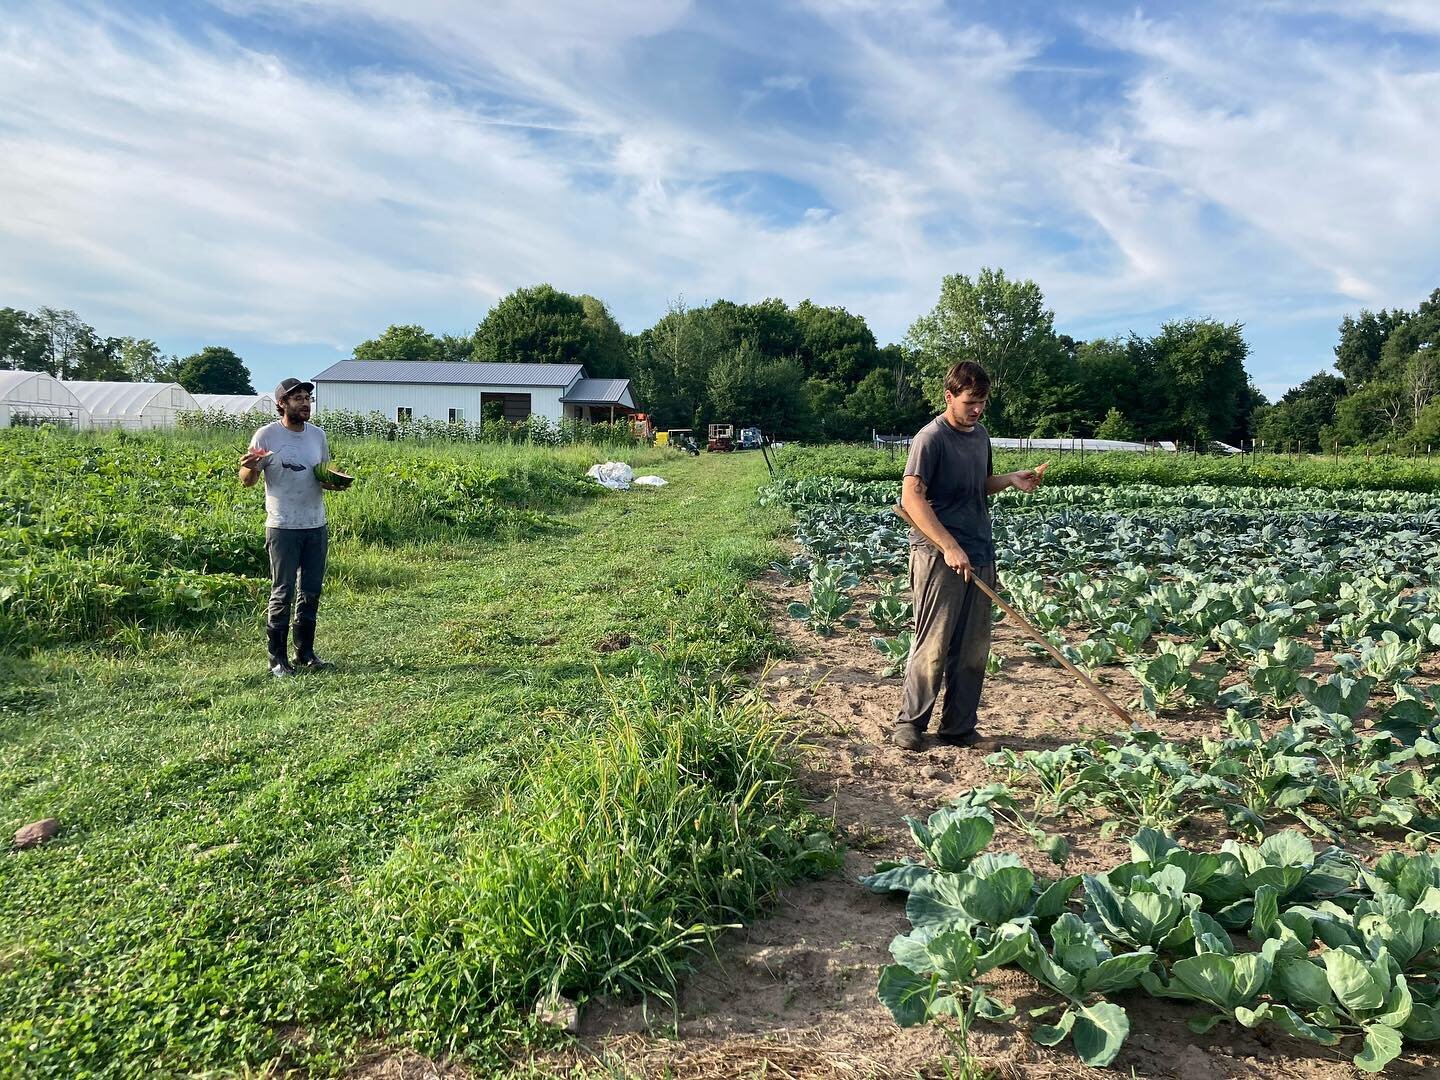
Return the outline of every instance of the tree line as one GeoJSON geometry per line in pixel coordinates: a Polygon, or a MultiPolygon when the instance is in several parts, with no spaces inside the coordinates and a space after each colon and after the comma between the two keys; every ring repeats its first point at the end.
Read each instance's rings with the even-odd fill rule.
{"type": "Polygon", "coordinates": [[[962,274],[945,277],[936,307],[915,321],[901,343],[881,346],[862,315],[805,300],[793,306],[774,298],[747,305],[721,299],[702,307],[675,300],[654,327],[627,335],[601,300],[543,285],[515,290],[495,305],[470,336],[440,335],[414,325],[395,325],[355,348],[356,360],[435,360],[579,363],[593,376],[631,378],[636,399],[661,428],[703,428],[712,421],[757,426],[780,437],[820,440],[868,439],[871,433],[913,433],[943,406],[942,374],[959,357],[981,361],[995,380],[986,424],[994,435],[1238,441],[1249,437],[1252,417],[1266,399],[1252,386],[1245,368],[1248,351],[1241,325],[1204,318],[1167,322],[1155,336],[1080,342],[1055,330],[1053,316],[1034,281],[1012,281],[1000,270],[984,269],[973,279],[962,274]]]}
{"type": "MultiPolygon", "coordinates": [[[[637,401],[659,427],[702,429],[712,421],[757,426],[779,437],[820,441],[867,439],[871,433],[913,433],[943,406],[941,381],[948,366],[962,356],[982,362],[994,379],[987,425],[995,435],[1241,443],[1259,438],[1269,445],[1315,450],[1385,441],[1440,442],[1440,289],[1416,309],[1345,315],[1334,351],[1337,374],[1321,372],[1271,405],[1252,383],[1245,366],[1250,354],[1241,324],[1203,316],[1167,321],[1156,332],[1081,341],[1059,331],[1036,282],[1008,278],[1002,269],[982,268],[977,275],[947,275],[935,306],[915,320],[899,344],[880,345],[862,315],[805,300],[793,306],[778,298],[743,304],[721,299],[699,307],[675,299],[653,327],[627,334],[602,300],[541,285],[516,289],[493,306],[470,335],[434,333],[419,325],[393,325],[352,350],[356,360],[578,363],[594,378],[629,378],[637,401]]],[[[249,374],[241,358],[224,346],[210,346],[189,357],[164,356],[150,339],[102,337],[70,311],[0,309],[0,364],[76,379],[175,381],[196,393],[253,393],[249,374]]]]}
{"type": "Polygon", "coordinates": [[[1363,310],[1356,316],[1346,315],[1340,324],[1333,371],[1320,371],[1256,415],[1256,436],[1272,447],[1327,452],[1335,448],[1378,445],[1417,448],[1422,452],[1440,444],[1440,289],[1436,289],[1414,310],[1363,310]]]}
{"type": "Polygon", "coordinates": [[[133,337],[102,337],[73,311],[42,307],[33,313],[6,306],[0,309],[0,368],[45,372],[64,381],[177,382],[191,393],[255,394],[249,370],[237,354],[225,346],[207,346],[189,357],[165,356],[153,340],[133,337]]]}

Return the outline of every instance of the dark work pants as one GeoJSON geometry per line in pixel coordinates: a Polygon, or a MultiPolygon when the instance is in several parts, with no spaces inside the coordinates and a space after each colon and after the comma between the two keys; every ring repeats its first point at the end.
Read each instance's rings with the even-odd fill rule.
{"type": "MultiPolygon", "coordinates": [[[[906,670],[898,724],[911,724],[921,732],[927,728],[944,682],[945,696],[938,730],[944,734],[962,734],[974,730],[991,640],[991,600],[947,565],[940,550],[927,543],[910,547],[910,579],[914,604],[915,630],[906,670]]],[[[995,568],[993,564],[975,567],[972,572],[994,588],[995,568]]]]}
{"type": "Polygon", "coordinates": [[[272,588],[267,611],[267,630],[272,634],[285,632],[294,605],[294,624],[296,631],[310,630],[312,642],[328,554],[328,527],[321,527],[306,529],[266,528],[266,543],[272,574],[272,588]],[[297,578],[299,595],[296,603],[297,578]]]}

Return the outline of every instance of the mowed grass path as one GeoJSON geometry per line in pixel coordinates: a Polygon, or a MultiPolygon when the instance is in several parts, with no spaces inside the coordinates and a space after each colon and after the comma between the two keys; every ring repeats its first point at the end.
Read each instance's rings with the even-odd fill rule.
{"type": "Polygon", "coordinates": [[[12,685],[0,701],[0,822],[7,830],[41,817],[59,817],[62,833],[43,848],[0,855],[0,1075],[164,1074],[274,1064],[324,1072],[344,1069],[361,1038],[388,1038],[397,1026],[355,993],[339,959],[356,890],[406,844],[458,833],[512,800],[536,764],[560,748],[572,755],[608,714],[606,685],[618,681],[702,689],[764,659],[775,641],[745,583],[776,554],[781,511],[756,509],[755,491],[767,474],[759,455],[705,456],[655,465],[670,487],[604,495],[566,509],[556,528],[539,538],[384,549],[342,545],[334,552],[317,645],[336,669],[279,681],[265,674],[262,620],[201,635],[161,634],[120,645],[50,649],[11,666],[12,685]]]}

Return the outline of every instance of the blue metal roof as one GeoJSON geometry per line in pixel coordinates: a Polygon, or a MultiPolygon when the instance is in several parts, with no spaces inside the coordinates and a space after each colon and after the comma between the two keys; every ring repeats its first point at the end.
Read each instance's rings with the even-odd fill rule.
{"type": "Polygon", "coordinates": [[[334,364],[314,377],[313,382],[398,383],[453,385],[567,387],[585,374],[579,364],[437,362],[417,361],[359,361],[347,360],[334,364]]]}
{"type": "Polygon", "coordinates": [[[582,378],[561,398],[562,402],[576,404],[626,404],[630,407],[634,407],[633,397],[630,396],[630,379],[604,379],[582,378]]]}

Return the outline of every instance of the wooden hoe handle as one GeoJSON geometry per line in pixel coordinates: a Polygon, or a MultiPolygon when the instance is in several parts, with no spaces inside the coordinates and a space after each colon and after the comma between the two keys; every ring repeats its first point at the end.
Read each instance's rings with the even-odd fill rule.
{"type": "MultiPolygon", "coordinates": [[[[1135,722],[1128,712],[1107,695],[1097,684],[1060,653],[1047,638],[977,575],[972,573],[969,580],[997,605],[1004,613],[1008,615],[1054,659],[1066,670],[1076,677],[1091,694],[1110,711],[1128,724],[1134,726],[1135,722]]],[[[913,522],[901,505],[897,504],[892,508],[900,518],[913,527],[913,522]]]]}

